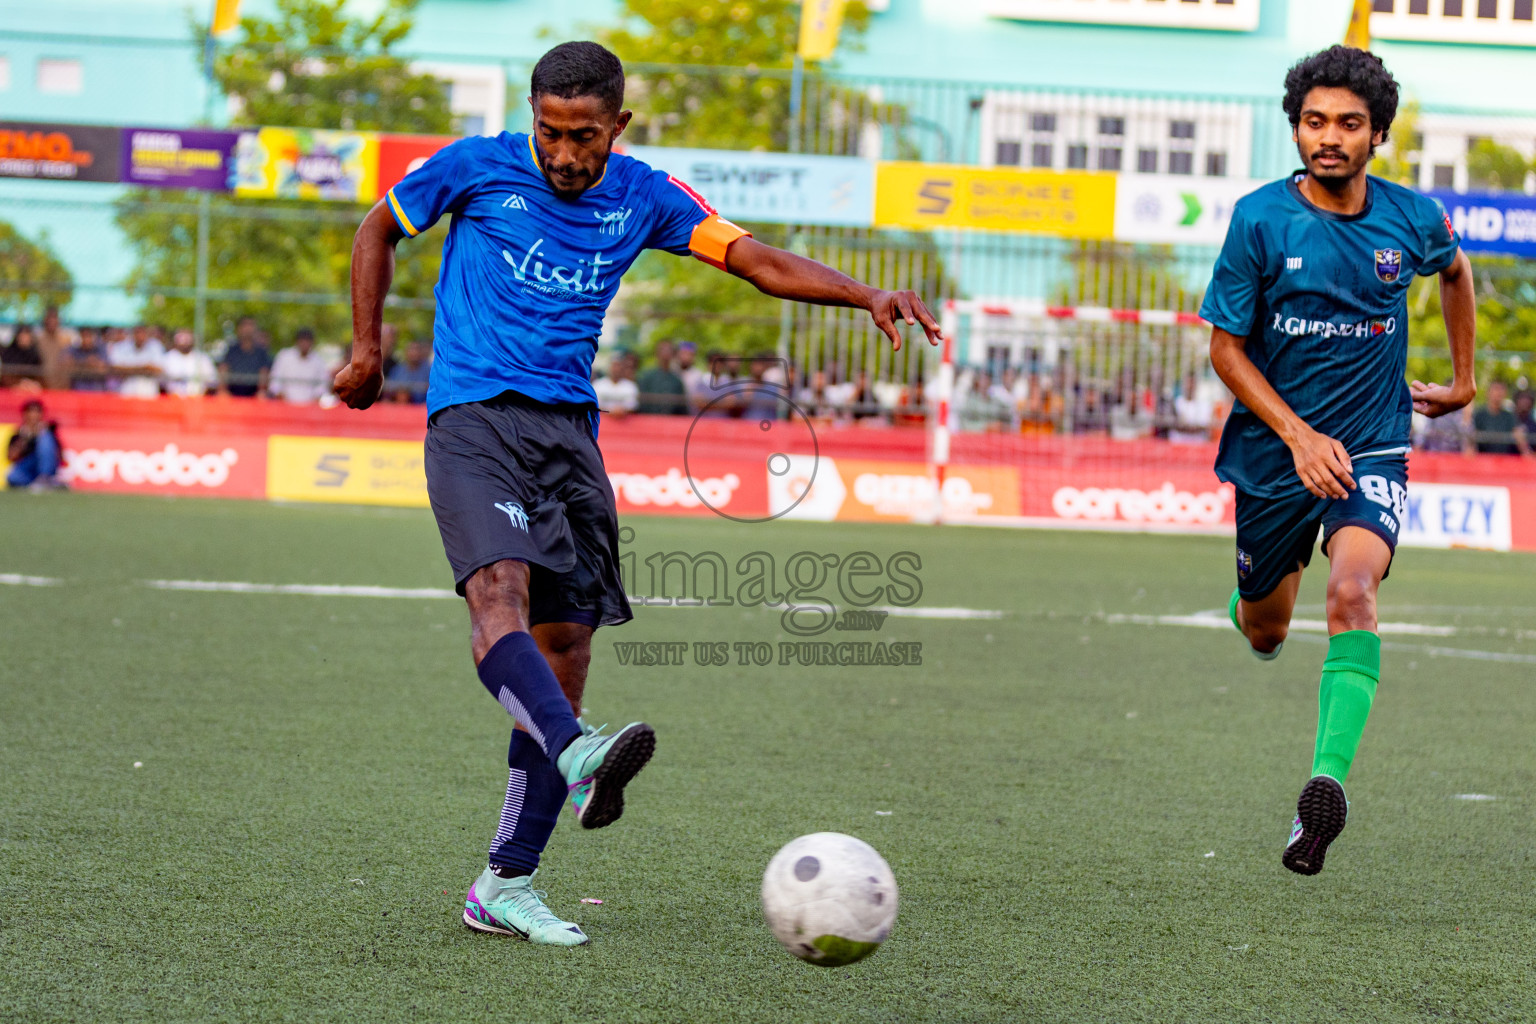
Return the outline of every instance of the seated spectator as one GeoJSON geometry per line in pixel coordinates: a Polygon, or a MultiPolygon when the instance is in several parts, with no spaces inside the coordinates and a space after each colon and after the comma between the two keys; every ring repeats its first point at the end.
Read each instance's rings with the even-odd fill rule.
{"type": "Polygon", "coordinates": [[[743,396],[733,386],[737,382],[740,371],[740,357],[713,350],[707,356],[706,365],[698,374],[693,385],[689,385],[689,405],[694,412],[706,418],[730,418],[740,416],[743,406],[743,396]]]}
{"type": "Polygon", "coordinates": [[[1055,389],[1053,380],[1048,376],[1031,374],[1028,380],[1027,394],[1021,416],[1020,433],[1030,436],[1048,435],[1055,433],[1062,419],[1064,408],[1064,402],[1060,393],[1055,389]]]}
{"type": "Polygon", "coordinates": [[[1168,438],[1170,442],[1178,444],[1198,444],[1210,441],[1211,429],[1215,419],[1215,404],[1201,394],[1196,375],[1191,373],[1186,376],[1179,394],[1173,404],[1175,422],[1169,432],[1168,438]]]}
{"type": "Polygon", "coordinates": [[[1415,447],[1428,452],[1438,452],[1455,453],[1475,450],[1471,445],[1473,430],[1472,422],[1473,406],[1469,405],[1459,410],[1434,418],[1415,412],[1412,418],[1412,436],[1415,447]]]}
{"type": "Polygon", "coordinates": [[[159,381],[164,353],[163,346],[151,337],[149,327],[143,323],[133,327],[129,337],[121,340],[108,349],[107,358],[116,379],[115,390],[128,397],[149,398],[158,397],[160,393],[159,381]]]}
{"type": "Polygon", "coordinates": [[[1470,442],[1479,454],[1517,454],[1530,456],[1531,451],[1527,437],[1514,410],[1508,407],[1508,386],[1504,381],[1494,380],[1488,386],[1486,404],[1473,413],[1473,438],[1470,442]]]}
{"type": "Polygon", "coordinates": [[[314,332],[308,327],[298,329],[295,333],[292,345],[279,351],[272,361],[270,369],[270,395],[292,404],[314,404],[323,396],[330,393],[334,372],[331,364],[315,350],[314,332]]]}
{"type": "Polygon", "coordinates": [[[431,370],[430,350],[423,342],[413,339],[406,345],[403,359],[397,363],[386,379],[385,394],[389,400],[399,403],[424,404],[426,400],[431,370]]]}
{"type": "Polygon", "coordinates": [[[260,343],[260,333],[253,318],[245,315],[237,324],[235,344],[228,348],[219,364],[221,393],[236,397],[256,397],[267,393],[272,362],[268,349],[260,343]]]}
{"type": "Polygon", "coordinates": [[[593,382],[600,412],[615,416],[623,416],[637,410],[639,399],[639,389],[634,379],[635,359],[632,353],[621,349],[615,353],[610,362],[608,375],[593,382]]]}
{"type": "Polygon", "coordinates": [[[46,387],[61,390],[69,387],[68,366],[65,353],[78,342],[78,336],[74,330],[61,324],[58,307],[50,305],[45,310],[42,322],[37,334],[38,348],[42,357],[43,379],[46,387]]]}
{"type": "Polygon", "coordinates": [[[1079,435],[1096,434],[1107,434],[1109,429],[1109,420],[1108,411],[1104,397],[1098,386],[1091,384],[1080,387],[1072,416],[1072,432],[1079,435]]]}
{"type": "Polygon", "coordinates": [[[1520,426],[1524,432],[1528,446],[1536,448],[1536,393],[1529,389],[1523,389],[1514,396],[1514,411],[1520,426]]]}
{"type": "Polygon", "coordinates": [[[102,332],[93,327],[86,326],[79,329],[75,343],[64,352],[65,372],[69,379],[71,389],[76,391],[101,392],[107,389],[107,372],[108,366],[107,351],[102,332]]]}
{"type": "Polygon", "coordinates": [[[928,411],[923,378],[919,377],[901,389],[893,414],[893,423],[898,426],[923,426],[926,422],[928,411]]]}
{"type": "Polygon", "coordinates": [[[30,388],[36,390],[42,388],[43,368],[42,354],[38,347],[36,333],[32,325],[22,324],[17,327],[9,344],[0,350],[0,386],[30,388]]]}
{"type": "Polygon", "coordinates": [[[982,369],[976,369],[972,374],[967,386],[959,389],[956,398],[954,411],[957,430],[974,432],[999,430],[1010,422],[1011,410],[1008,405],[997,400],[993,394],[993,380],[990,373],[982,369]]]}
{"type": "Polygon", "coordinates": [[[759,423],[770,422],[785,417],[789,408],[787,399],[788,393],[783,383],[784,374],[780,359],[771,354],[761,353],[753,356],[749,365],[750,386],[742,387],[741,402],[743,419],[759,423]]]}
{"type": "Polygon", "coordinates": [[[218,371],[209,355],[195,348],[195,338],[191,330],[183,328],[174,332],[172,349],[166,353],[162,365],[162,385],[165,393],[184,397],[205,395],[210,388],[216,387],[218,380],[218,371]]]}
{"type": "Polygon", "coordinates": [[[44,411],[41,401],[29,398],[22,407],[22,421],[9,440],[7,456],[12,465],[7,477],[7,485],[12,488],[27,487],[35,491],[66,488],[58,476],[61,465],[61,449],[55,424],[44,420],[44,411]]]}
{"type": "Polygon", "coordinates": [[[636,382],[639,392],[639,412],[648,414],[679,415],[688,413],[687,389],[682,376],[674,370],[675,346],[670,340],[663,339],[657,343],[655,353],[655,365],[640,374],[636,382]]]}
{"type": "Polygon", "coordinates": [[[394,324],[382,323],[380,331],[381,355],[381,373],[387,383],[399,361],[398,356],[399,348],[398,331],[394,324]]]}

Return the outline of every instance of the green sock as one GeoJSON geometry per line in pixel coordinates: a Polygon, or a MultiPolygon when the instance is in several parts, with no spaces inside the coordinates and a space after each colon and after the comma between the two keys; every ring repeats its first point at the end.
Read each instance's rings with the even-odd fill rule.
{"type": "Polygon", "coordinates": [[[1352,630],[1333,635],[1330,639],[1319,690],[1319,723],[1312,770],[1313,775],[1328,775],[1343,784],[1359,745],[1379,680],[1380,670],[1380,637],[1371,631],[1352,630]]]}
{"type": "Polygon", "coordinates": [[[1237,613],[1239,603],[1241,599],[1240,590],[1235,588],[1229,601],[1229,616],[1235,628],[1242,632],[1237,613]]]}

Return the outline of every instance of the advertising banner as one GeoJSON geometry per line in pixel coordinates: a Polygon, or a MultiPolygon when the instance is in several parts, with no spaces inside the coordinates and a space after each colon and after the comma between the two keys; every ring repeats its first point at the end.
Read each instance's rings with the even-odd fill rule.
{"type": "Polygon", "coordinates": [[[605,457],[608,475],[620,514],[703,515],[726,515],[741,519],[757,520],[767,516],[768,504],[766,475],[761,461],[753,462],[750,457],[739,459],[691,458],[685,471],[682,456],[652,456],[610,451],[605,457]],[[695,474],[690,482],[686,470],[695,474]]]}
{"type": "Polygon", "coordinates": [[[1236,200],[1267,183],[1261,180],[1181,177],[1154,175],[1124,174],[1116,184],[1114,234],[1115,240],[1171,244],[1188,243],[1219,246],[1224,240],[1236,200]]]}
{"type": "Polygon", "coordinates": [[[1410,480],[1400,543],[1405,546],[1448,548],[1467,547],[1507,551],[1512,549],[1512,511],[1510,490],[1506,487],[1437,483],[1416,483],[1410,480]]]}
{"type": "Polygon", "coordinates": [[[967,166],[901,162],[879,163],[876,181],[875,223],[876,227],[980,229],[1003,232],[1043,234],[1085,239],[1109,239],[1114,233],[1116,176],[1111,174],[975,168],[967,166]]]}
{"type": "Polygon", "coordinates": [[[308,501],[417,507],[428,507],[422,442],[275,435],[268,439],[266,497],[276,500],[308,501]]]}
{"type": "MultiPolygon", "coordinates": [[[[784,518],[818,521],[905,522],[932,517],[935,508],[934,483],[928,467],[923,462],[879,461],[794,454],[789,456],[788,472],[768,476],[770,513],[784,518]]],[[[1010,466],[978,466],[949,466],[941,492],[945,518],[1015,517],[1019,515],[1020,484],[1018,470],[1010,466]]]]}
{"type": "Polygon", "coordinates": [[[876,163],[861,158],[641,146],[628,147],[627,154],[682,180],[706,198],[727,220],[865,227],[873,223],[876,163]]]}
{"type": "Polygon", "coordinates": [[[452,136],[410,135],[386,135],[380,136],[378,146],[378,173],[373,199],[381,198],[409,173],[419,167],[431,156],[458,139],[452,136]]]}
{"type": "Polygon", "coordinates": [[[119,181],[121,159],[121,129],[112,127],[0,121],[0,177],[101,182],[119,181]]]}
{"type": "Polygon", "coordinates": [[[217,191],[230,191],[234,170],[233,154],[241,133],[226,131],[189,130],[131,127],[122,129],[121,180],[126,183],[171,188],[184,188],[217,191]]]}
{"type": "Polygon", "coordinates": [[[246,436],[199,435],[192,439],[175,431],[123,431],[68,428],[60,432],[64,447],[61,478],[76,490],[172,495],[256,498],[265,497],[265,439],[246,436]]]}
{"type": "Polygon", "coordinates": [[[378,135],[371,132],[349,132],[305,129],[263,128],[241,133],[236,150],[236,194],[243,196],[370,202],[376,199],[378,174],[378,135]]]}
{"type": "Polygon", "coordinates": [[[1426,193],[1443,206],[1466,251],[1502,253],[1527,258],[1536,258],[1536,196],[1508,193],[1495,194],[1473,193],[1460,194],[1447,191],[1433,191],[1426,193]]]}

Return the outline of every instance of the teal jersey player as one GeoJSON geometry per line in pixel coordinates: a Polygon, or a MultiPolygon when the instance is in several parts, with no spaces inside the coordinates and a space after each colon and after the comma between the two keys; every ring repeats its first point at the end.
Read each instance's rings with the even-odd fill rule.
{"type": "Polygon", "coordinates": [[[1444,212],[1423,196],[1365,173],[1374,149],[1386,141],[1398,100],[1397,84],[1376,56],[1340,45],[1305,58],[1289,70],[1284,104],[1305,169],[1239,201],[1201,311],[1212,326],[1212,366],[1237,398],[1223,433],[1215,471],[1236,488],[1237,586],[1229,604],[1230,616],[1256,655],[1268,661],[1278,655],[1288,630],[1300,582],[1319,535],[1329,563],[1327,619],[1330,638],[1319,689],[1319,715],[1310,778],[1302,789],[1282,863],[1297,874],[1317,874],[1330,843],[1344,830],[1349,806],[1343,790],[1382,674],[1375,594],[1389,570],[1407,504],[1407,459],[1412,412],[1440,416],[1464,407],[1473,397],[1474,297],[1470,265],[1444,212]],[[1407,292],[1414,277],[1438,275],[1454,370],[1451,384],[1406,383],[1407,292]]]}
{"type": "MultiPolygon", "coordinates": [[[[1363,210],[1345,215],[1314,205],[1302,192],[1305,171],[1265,186],[1239,201],[1200,313],[1209,323],[1245,340],[1248,358],[1297,415],[1314,429],[1340,442],[1352,458],[1379,452],[1400,454],[1409,448],[1412,405],[1406,380],[1408,291],[1414,277],[1437,275],[1449,267],[1458,253],[1458,240],[1442,209],[1426,196],[1378,178],[1368,177],[1363,210]]],[[[1284,441],[1262,418],[1238,401],[1223,432],[1216,474],[1246,494],[1274,499],[1306,490],[1284,441]]]]}

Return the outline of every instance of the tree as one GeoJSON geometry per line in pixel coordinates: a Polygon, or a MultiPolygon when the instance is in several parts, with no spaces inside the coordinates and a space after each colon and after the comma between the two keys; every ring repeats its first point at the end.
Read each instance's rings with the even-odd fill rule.
{"type": "Polygon", "coordinates": [[[73,279],[65,264],[52,249],[47,232],[41,232],[36,241],[29,239],[8,222],[0,221],[0,313],[19,321],[38,319],[47,305],[63,306],[69,302],[73,293],[73,279]]]}
{"type": "Polygon", "coordinates": [[[1379,149],[1370,164],[1370,173],[1387,180],[1413,188],[1418,187],[1417,172],[1421,157],[1422,135],[1418,127],[1420,108],[1417,101],[1409,101],[1399,109],[1391,128],[1391,137],[1386,145],[1379,149]]]}
{"type": "MultiPolygon", "coordinates": [[[[453,127],[445,83],[412,71],[408,61],[390,52],[409,32],[416,0],[388,0],[372,19],[347,18],[344,0],[275,0],[274,18],[247,17],[241,20],[239,43],[215,59],[214,79],[238,112],[233,126],[276,126],[446,134],[453,127]]],[[[366,209],[354,204],[239,198],[221,195],[210,197],[209,289],[242,296],[209,300],[210,323],[231,326],[236,317],[251,312],[278,342],[286,342],[299,326],[312,326],[323,341],[346,342],[350,337],[350,313],[347,303],[351,240],[366,209]]],[[[177,325],[192,324],[197,270],[198,194],[187,192],[134,189],[119,202],[116,218],[136,256],[127,286],[146,295],[144,317],[177,325]]],[[[388,317],[409,333],[429,334],[432,317],[429,298],[439,272],[442,226],[402,244],[393,295],[415,307],[393,310],[388,317]]]]}
{"type": "Polygon", "coordinates": [[[1528,161],[1518,150],[1486,138],[1480,138],[1470,147],[1467,156],[1468,181],[1472,189],[1492,192],[1523,191],[1527,174],[1536,168],[1536,161],[1528,161]]]}
{"type": "MultiPolygon", "coordinates": [[[[1491,377],[1511,376],[1521,368],[1525,355],[1536,350],[1536,275],[1524,261],[1508,257],[1474,256],[1473,271],[1477,297],[1476,313],[1479,386],[1484,386],[1491,377]]],[[[1441,310],[1438,278],[1420,278],[1412,284],[1409,295],[1409,336],[1411,343],[1408,371],[1410,378],[1431,381],[1448,381],[1452,372],[1448,341],[1441,310]]]]}

